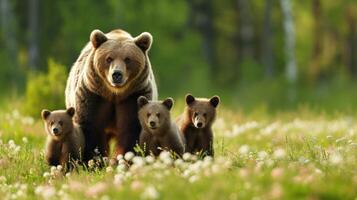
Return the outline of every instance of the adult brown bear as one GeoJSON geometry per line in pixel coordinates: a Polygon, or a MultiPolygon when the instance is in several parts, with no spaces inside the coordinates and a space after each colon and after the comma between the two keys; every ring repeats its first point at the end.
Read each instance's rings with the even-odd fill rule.
{"type": "Polygon", "coordinates": [[[151,100],[157,100],[157,90],[155,81],[148,55],[152,42],[152,37],[149,33],[145,32],[134,38],[128,33],[122,30],[114,30],[106,34],[98,30],[93,30],[90,36],[90,42],[85,46],[77,60],[74,64],[69,75],[65,92],[67,108],[72,106],[77,110],[73,120],[80,125],[83,131],[86,142],[84,154],[84,160],[87,161],[95,155],[95,149],[98,149],[100,154],[104,156],[108,155],[108,147],[109,139],[115,138],[116,142],[116,146],[115,150],[116,154],[122,154],[128,151],[132,151],[134,146],[138,141],[141,128],[138,118],[138,114],[137,97],[144,96],[151,100]]]}

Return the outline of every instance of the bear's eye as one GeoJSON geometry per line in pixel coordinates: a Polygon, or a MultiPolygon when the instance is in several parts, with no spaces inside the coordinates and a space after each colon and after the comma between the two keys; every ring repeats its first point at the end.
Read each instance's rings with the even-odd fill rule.
{"type": "Polygon", "coordinates": [[[205,117],[208,115],[205,113],[202,115],[205,117]]]}
{"type": "Polygon", "coordinates": [[[156,115],[159,119],[160,116],[160,113],[156,113],[156,115]]]}
{"type": "Polygon", "coordinates": [[[131,60],[129,57],[126,57],[124,60],[125,63],[128,64],[132,61],[131,60]]]}
{"type": "Polygon", "coordinates": [[[63,126],[61,125],[63,125],[63,121],[59,121],[59,125],[63,126]]]}
{"type": "Polygon", "coordinates": [[[107,57],[106,60],[107,63],[111,63],[113,60],[113,58],[111,57],[107,57]]]}
{"type": "Polygon", "coordinates": [[[51,121],[50,123],[51,127],[54,123],[54,121],[51,121]]]}
{"type": "Polygon", "coordinates": [[[196,112],[194,112],[194,117],[197,117],[198,115],[198,113],[196,112]]]}
{"type": "Polygon", "coordinates": [[[147,113],[147,117],[150,117],[150,113],[147,113]]]}

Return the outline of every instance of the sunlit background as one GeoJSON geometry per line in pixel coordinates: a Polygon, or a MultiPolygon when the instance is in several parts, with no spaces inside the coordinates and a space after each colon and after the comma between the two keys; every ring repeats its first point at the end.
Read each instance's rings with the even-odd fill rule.
{"type": "Polygon", "coordinates": [[[220,95],[225,105],[232,108],[249,112],[259,109],[271,112],[304,108],[329,112],[357,110],[357,93],[355,80],[357,76],[356,54],[357,40],[356,26],[357,22],[357,2],[353,0],[332,1],[308,0],[263,1],[259,0],[194,0],[190,1],[170,0],[141,1],[137,0],[79,0],[75,1],[29,0],[0,0],[0,21],[1,25],[0,40],[0,74],[1,102],[5,102],[9,99],[25,98],[24,111],[35,116],[42,107],[59,108],[64,106],[64,87],[69,70],[84,46],[88,42],[90,32],[94,29],[99,29],[105,32],[118,28],[126,30],[135,36],[146,30],[153,35],[154,41],[150,54],[150,58],[158,84],[160,97],[172,96],[179,100],[183,100],[184,94],[190,92],[197,96],[205,96],[220,95]]]}

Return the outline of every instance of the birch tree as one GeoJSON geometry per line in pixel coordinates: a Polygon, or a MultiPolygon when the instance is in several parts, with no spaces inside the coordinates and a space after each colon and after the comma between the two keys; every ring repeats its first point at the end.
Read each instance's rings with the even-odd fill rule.
{"type": "Polygon", "coordinates": [[[282,9],[284,36],[285,61],[286,62],[285,71],[288,82],[292,83],[296,83],[298,76],[297,71],[297,67],[295,57],[295,36],[294,23],[292,15],[292,11],[291,0],[280,0],[281,8],[282,9]]]}

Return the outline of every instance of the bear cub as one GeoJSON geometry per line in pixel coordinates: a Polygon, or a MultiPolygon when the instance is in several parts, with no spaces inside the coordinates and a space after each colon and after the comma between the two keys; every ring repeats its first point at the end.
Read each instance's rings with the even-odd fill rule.
{"type": "Polygon", "coordinates": [[[158,101],[149,101],[145,96],[140,96],[137,101],[139,110],[138,113],[139,120],[142,127],[142,130],[140,135],[139,144],[146,156],[152,154],[157,157],[161,152],[163,150],[173,151],[176,154],[181,156],[184,152],[184,145],[182,140],[180,136],[179,130],[175,123],[171,121],[170,111],[174,103],[172,98],[168,98],[162,102],[158,101]]]}
{"type": "Polygon", "coordinates": [[[70,167],[72,161],[81,161],[85,144],[84,137],[81,129],[78,125],[73,122],[73,117],[75,113],[75,109],[71,107],[66,110],[58,110],[52,111],[46,110],[42,110],[41,115],[45,125],[45,129],[47,133],[47,137],[45,154],[45,158],[48,164],[52,166],[62,165],[63,166],[70,167]]]}
{"type": "Polygon", "coordinates": [[[206,155],[210,156],[214,156],[213,142],[213,138],[212,125],[215,119],[216,115],[216,109],[220,101],[219,96],[214,96],[209,99],[201,98],[197,98],[197,99],[190,94],[186,94],[186,106],[184,112],[178,117],[176,121],[180,131],[184,139],[185,143],[185,150],[191,154],[200,153],[204,156],[206,155]]]}

